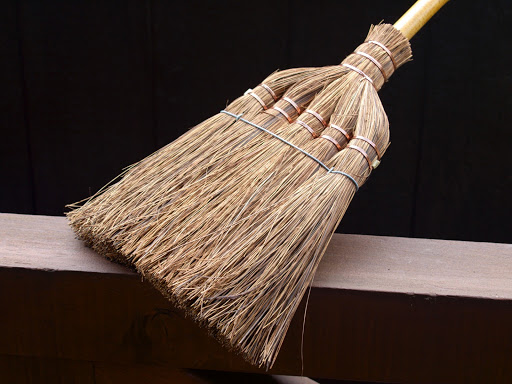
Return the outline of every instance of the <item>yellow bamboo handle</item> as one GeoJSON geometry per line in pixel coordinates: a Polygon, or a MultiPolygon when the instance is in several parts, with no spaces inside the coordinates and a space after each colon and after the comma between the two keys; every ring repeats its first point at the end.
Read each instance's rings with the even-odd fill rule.
{"type": "Polygon", "coordinates": [[[394,25],[394,27],[402,32],[406,38],[410,40],[430,19],[440,8],[448,2],[448,0],[418,0],[394,25]]]}

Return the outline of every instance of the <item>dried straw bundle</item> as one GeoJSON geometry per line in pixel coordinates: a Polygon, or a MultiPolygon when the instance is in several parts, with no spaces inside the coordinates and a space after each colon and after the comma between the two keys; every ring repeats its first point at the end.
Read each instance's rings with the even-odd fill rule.
{"type": "MultiPolygon", "coordinates": [[[[81,239],[101,254],[126,264],[126,259],[118,253],[108,235],[104,233],[103,228],[121,228],[133,219],[132,211],[134,207],[144,207],[149,196],[156,193],[167,193],[180,188],[199,177],[218,160],[220,150],[228,148],[224,140],[236,133],[233,119],[226,115],[219,113],[196,126],[177,139],[141,161],[129,167],[115,179],[123,177],[119,182],[105,187],[89,198],[68,206],[73,209],[67,215],[73,228],[81,239]]],[[[296,68],[273,73],[253,90],[249,91],[226,107],[227,111],[252,117],[273,105],[288,88],[317,69],[315,68],[296,68]]]]}
{"type": "MultiPolygon", "coordinates": [[[[122,248],[124,253],[132,258],[137,268],[169,297],[191,313],[198,321],[203,322],[221,339],[244,355],[253,363],[270,367],[274,361],[292,317],[332,234],[349,204],[355,189],[354,184],[344,175],[328,173],[303,154],[280,143],[272,147],[279,155],[275,161],[268,161],[256,171],[240,173],[244,167],[256,165],[263,160],[266,152],[254,149],[268,144],[269,138],[253,141],[245,161],[236,162],[226,179],[221,179],[197,201],[191,201],[188,193],[181,201],[183,208],[181,216],[174,216],[168,221],[164,218],[130,245],[132,249],[122,248]]],[[[357,179],[359,184],[364,183],[375,160],[383,154],[389,141],[388,122],[376,91],[395,68],[411,58],[409,42],[390,25],[380,25],[371,29],[368,39],[383,44],[391,53],[391,57],[379,44],[365,43],[343,62],[355,67],[319,94],[310,108],[319,108],[324,101],[324,113],[332,114],[330,126],[325,131],[338,145],[323,137],[315,139],[298,134],[294,123],[277,131],[294,143],[301,143],[307,151],[357,179]],[[356,148],[342,148],[352,134],[350,144],[367,154],[366,159],[356,148]],[[380,67],[360,52],[379,59],[380,67]],[[347,136],[336,129],[338,123],[343,126],[347,136]]],[[[222,173],[230,168],[222,166],[222,173]]]]}
{"type": "MultiPolygon", "coordinates": [[[[250,121],[239,117],[228,122],[225,116],[218,115],[205,125],[208,133],[201,139],[214,138],[214,149],[204,145],[188,159],[193,165],[175,158],[180,165],[169,172],[165,171],[166,156],[158,153],[127,171],[127,183],[111,195],[96,197],[88,212],[74,212],[70,215],[76,231],[101,253],[114,252],[123,262],[126,256],[166,295],[180,305],[230,347],[242,353],[251,363],[272,367],[292,318],[313,276],[330,239],[355,193],[378,164],[389,143],[388,121],[377,92],[395,69],[411,58],[409,40],[447,0],[420,0],[394,25],[380,25],[371,29],[368,40],[343,62],[343,68],[320,69],[286,93],[289,97],[278,102],[270,113],[258,113],[253,103],[266,104],[258,94],[251,95],[253,106],[237,106],[238,113],[246,107],[250,121]],[[308,105],[316,93],[326,86],[311,105],[327,114],[317,119],[331,122],[322,138],[312,138],[290,122],[296,117],[314,137],[322,132],[326,124],[314,129],[303,119],[302,109],[308,105]],[[263,136],[247,126],[266,131],[271,137],[263,136]],[[177,185],[167,182],[170,176],[178,177],[177,185]],[[202,158],[201,150],[207,151],[212,158],[202,158]],[[272,140],[287,141],[292,149],[272,140]],[[144,170],[143,163],[157,168],[144,170]],[[317,77],[323,71],[328,80],[317,77]],[[182,176],[182,171],[191,171],[191,175],[182,176]],[[122,210],[111,215],[117,207],[122,210]],[[295,147],[294,142],[306,149],[295,147]]],[[[180,154],[188,157],[191,147],[180,154]]],[[[196,141],[182,140],[188,146],[196,141]]]]}

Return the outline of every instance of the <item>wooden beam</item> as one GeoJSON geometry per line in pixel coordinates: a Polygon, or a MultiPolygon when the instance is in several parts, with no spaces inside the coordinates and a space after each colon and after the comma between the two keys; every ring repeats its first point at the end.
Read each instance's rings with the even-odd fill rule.
{"type": "MultiPolygon", "coordinates": [[[[512,382],[512,245],[352,235],[335,235],[316,276],[307,310],[304,335],[303,358],[301,363],[301,346],[304,305],[298,310],[272,374],[299,375],[334,379],[397,382],[512,382]]],[[[0,354],[30,358],[61,359],[123,365],[157,365],[167,368],[185,368],[264,373],[224,349],[175,309],[153,288],[130,270],[104,260],[75,239],[64,218],[0,214],[0,321],[1,333],[0,354]]]]}

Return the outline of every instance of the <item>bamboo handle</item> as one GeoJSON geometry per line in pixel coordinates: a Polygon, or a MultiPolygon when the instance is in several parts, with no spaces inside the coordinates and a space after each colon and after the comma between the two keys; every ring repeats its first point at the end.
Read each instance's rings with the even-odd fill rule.
{"type": "Polygon", "coordinates": [[[430,19],[440,8],[448,2],[448,0],[418,0],[394,25],[395,28],[401,31],[406,38],[410,40],[430,19]]]}

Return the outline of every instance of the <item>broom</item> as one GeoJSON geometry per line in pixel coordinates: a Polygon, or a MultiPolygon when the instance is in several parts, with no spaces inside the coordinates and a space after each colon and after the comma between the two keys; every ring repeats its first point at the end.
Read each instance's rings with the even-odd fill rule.
{"type": "MultiPolygon", "coordinates": [[[[362,69],[352,65],[347,67],[359,76],[349,75],[362,84],[360,88],[358,112],[355,120],[354,137],[345,148],[327,162],[327,168],[334,167],[329,173],[317,172],[302,179],[305,183],[290,195],[283,192],[277,200],[267,194],[272,204],[263,208],[262,203],[256,204],[251,214],[237,219],[211,237],[202,239],[206,245],[214,244],[210,255],[218,255],[217,262],[210,257],[208,263],[196,263],[188,271],[182,271],[181,279],[171,282],[165,279],[165,268],[159,271],[149,269],[149,276],[160,289],[186,307],[200,320],[216,331],[217,336],[245,355],[251,362],[269,367],[274,361],[292,316],[309,282],[336,226],[346,209],[355,191],[365,180],[386,148],[388,141],[387,120],[376,91],[378,81],[362,69]]],[[[445,1],[419,1],[395,26],[409,39],[445,1]],[[430,15],[417,23],[416,17],[425,13],[425,7],[429,9],[430,15]]],[[[257,122],[238,118],[236,123],[257,126],[257,122]]],[[[378,67],[376,58],[366,54],[366,58],[378,67]]],[[[322,167],[326,167],[321,160],[314,158],[322,167]]],[[[201,260],[200,253],[190,256],[201,260]]],[[[382,45],[384,51],[389,49],[382,45]]]]}
{"type": "MultiPolygon", "coordinates": [[[[207,325],[217,337],[242,354],[252,363],[272,367],[294,313],[305,291],[312,280],[314,273],[332,235],[344,214],[356,190],[363,184],[386,150],[389,142],[388,121],[377,94],[375,74],[355,67],[352,81],[362,83],[362,89],[358,97],[357,115],[352,139],[347,146],[327,161],[327,168],[335,171],[317,173],[291,194],[281,191],[267,197],[255,205],[257,209],[227,225],[227,227],[194,240],[174,249],[164,245],[159,253],[153,248],[150,256],[157,255],[158,262],[137,262],[137,267],[163,292],[191,313],[193,317],[207,325]],[[190,260],[177,274],[175,262],[166,260],[165,252],[175,253],[182,247],[186,248],[180,258],[190,260]]],[[[422,1],[396,24],[409,39],[420,28],[403,22],[423,6],[440,7],[441,2],[422,1]]],[[[317,139],[311,142],[310,146],[325,144],[325,140],[317,139]]],[[[284,191],[289,191],[287,182],[283,180],[284,191]]],[[[319,168],[316,159],[313,166],[319,168]]]]}

